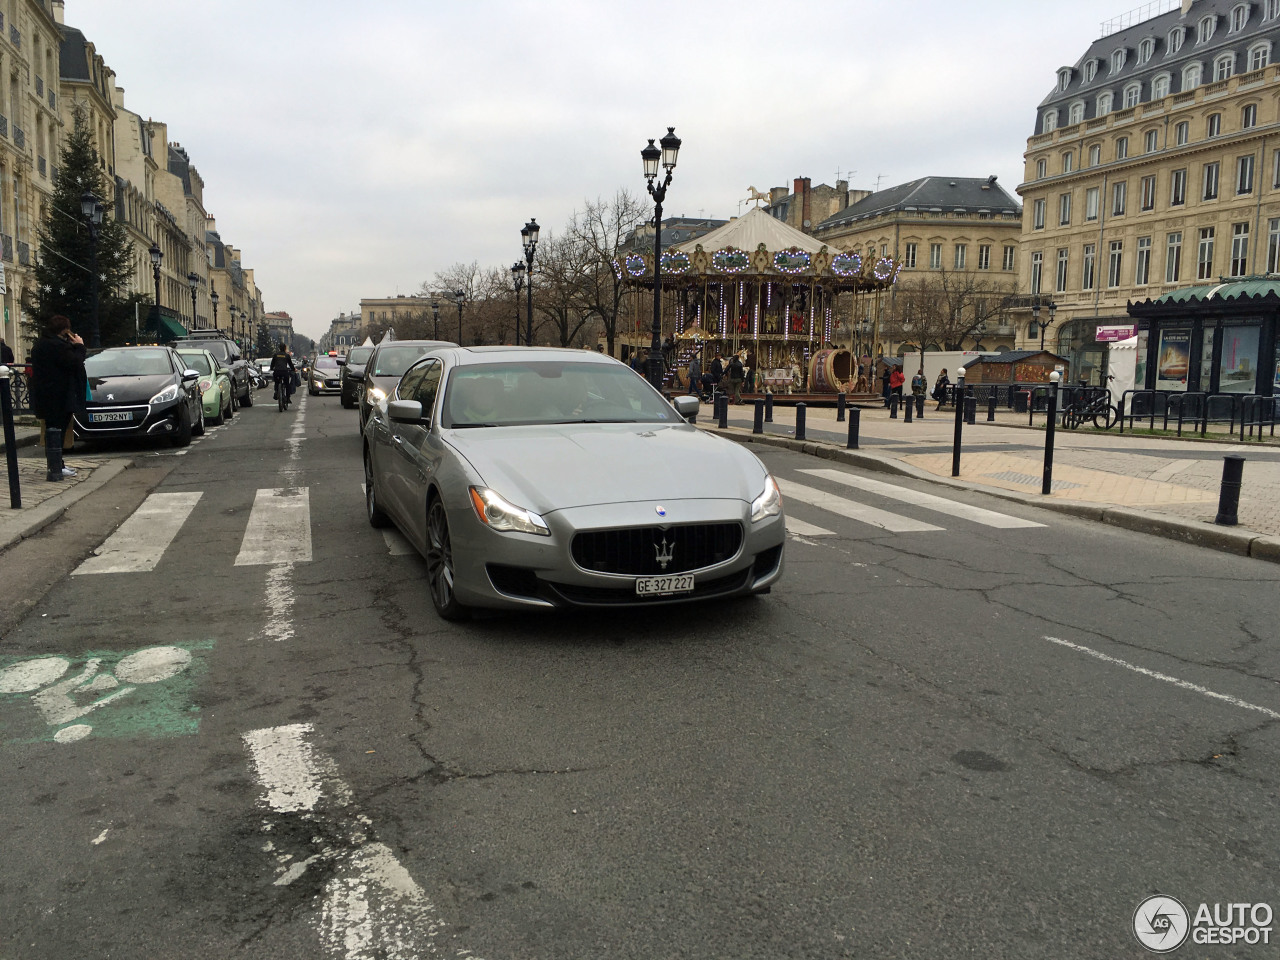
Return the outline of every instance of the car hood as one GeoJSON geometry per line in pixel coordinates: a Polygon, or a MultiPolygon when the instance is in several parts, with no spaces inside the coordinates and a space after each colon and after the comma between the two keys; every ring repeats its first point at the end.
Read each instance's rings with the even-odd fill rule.
{"type": "Polygon", "coordinates": [[[732,442],[705,433],[690,426],[651,424],[573,424],[524,427],[478,428],[446,431],[448,442],[472,465],[485,484],[506,498],[542,514],[568,508],[620,502],[736,498],[750,502],[763,491],[765,470],[755,456],[732,442]]]}
{"type": "Polygon", "coordinates": [[[147,403],[154,395],[175,382],[175,377],[171,375],[88,377],[93,403],[112,405],[135,403],[147,403]]]}

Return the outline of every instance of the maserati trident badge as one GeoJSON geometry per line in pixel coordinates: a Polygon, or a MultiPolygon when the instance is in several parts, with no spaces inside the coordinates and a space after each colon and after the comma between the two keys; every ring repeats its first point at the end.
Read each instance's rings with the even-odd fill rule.
{"type": "Polygon", "coordinates": [[[656,559],[662,571],[664,572],[673,559],[674,547],[674,541],[669,541],[664,533],[662,540],[655,545],[656,559]]]}

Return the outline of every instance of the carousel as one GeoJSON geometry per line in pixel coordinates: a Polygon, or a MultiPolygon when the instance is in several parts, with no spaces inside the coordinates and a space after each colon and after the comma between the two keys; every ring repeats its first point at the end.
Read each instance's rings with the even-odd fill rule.
{"type": "MultiPolygon", "coordinates": [[[[664,336],[673,336],[676,348],[667,377],[668,385],[685,387],[689,360],[700,353],[704,371],[718,352],[726,362],[732,353],[740,356],[748,370],[748,382],[764,393],[813,395],[876,392],[866,381],[870,365],[874,342],[858,343],[851,331],[877,326],[881,295],[895,283],[902,265],[887,257],[865,258],[859,253],[833,249],[757,208],[696,240],[673,246],[662,253],[660,290],[664,336]],[[850,330],[849,347],[838,345],[840,330],[850,330]]],[[[654,287],[652,253],[632,252],[614,266],[620,278],[633,290],[637,318],[644,316],[639,299],[654,287]]]]}

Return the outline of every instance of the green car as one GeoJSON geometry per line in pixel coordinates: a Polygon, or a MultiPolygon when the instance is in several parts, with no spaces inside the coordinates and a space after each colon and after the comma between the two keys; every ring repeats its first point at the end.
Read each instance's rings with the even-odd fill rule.
{"type": "Polygon", "coordinates": [[[200,375],[199,384],[205,420],[210,425],[219,425],[234,416],[233,395],[229,369],[225,367],[207,350],[178,350],[179,356],[188,367],[197,371],[200,375]]]}

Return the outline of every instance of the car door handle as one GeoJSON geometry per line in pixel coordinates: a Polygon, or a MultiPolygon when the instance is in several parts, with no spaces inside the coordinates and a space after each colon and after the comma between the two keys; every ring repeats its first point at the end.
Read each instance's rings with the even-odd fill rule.
{"type": "Polygon", "coordinates": [[[392,441],[397,444],[402,444],[403,442],[401,435],[392,435],[392,441]]]}

